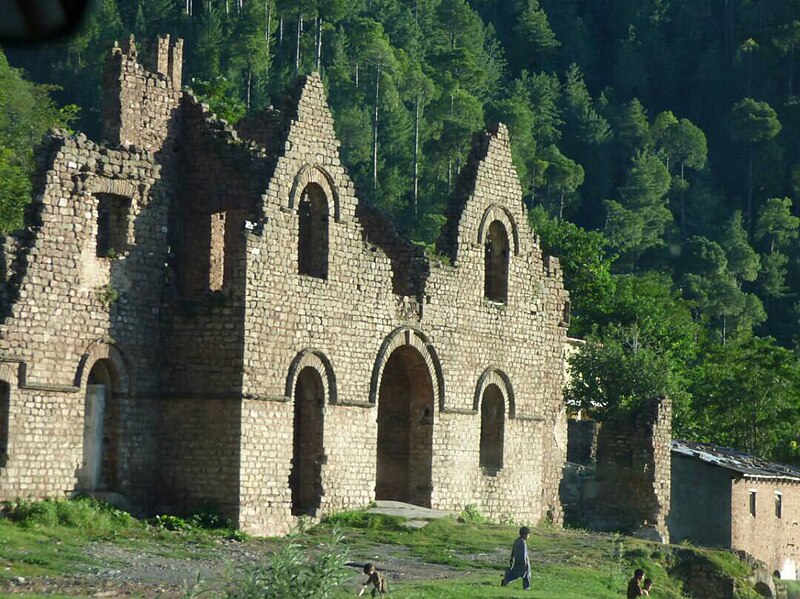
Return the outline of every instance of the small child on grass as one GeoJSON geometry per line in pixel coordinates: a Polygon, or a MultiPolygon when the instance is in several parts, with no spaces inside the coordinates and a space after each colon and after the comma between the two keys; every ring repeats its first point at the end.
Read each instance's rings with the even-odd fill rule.
{"type": "Polygon", "coordinates": [[[371,595],[373,597],[380,595],[385,595],[388,591],[386,579],[383,574],[379,573],[373,563],[364,564],[363,573],[368,576],[367,580],[363,583],[361,589],[358,594],[359,597],[362,596],[369,586],[372,586],[371,595]]]}

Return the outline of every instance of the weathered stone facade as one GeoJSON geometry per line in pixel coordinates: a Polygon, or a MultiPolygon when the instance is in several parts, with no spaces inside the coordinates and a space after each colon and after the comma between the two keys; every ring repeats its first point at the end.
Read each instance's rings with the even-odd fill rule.
{"type": "Polygon", "coordinates": [[[3,319],[0,331],[0,414],[8,414],[4,461],[0,461],[0,498],[65,495],[78,491],[117,493],[141,509],[185,509],[214,503],[244,529],[271,534],[286,532],[300,514],[321,515],[386,497],[455,511],[470,503],[491,517],[561,522],[558,487],[566,449],[566,422],[561,393],[568,304],[557,259],[543,256],[529,225],[504,126],[478,136],[454,196],[439,247],[448,259],[435,261],[401,238],[386,218],[359,202],[343,164],[321,81],[317,75],[301,77],[281,111],[270,109],[239,124],[238,133],[180,88],[181,44],[158,43],[151,73],[139,64],[134,42],[110,52],[107,65],[103,144],[58,133],[47,138],[41,150],[26,230],[3,241],[3,319]]]}

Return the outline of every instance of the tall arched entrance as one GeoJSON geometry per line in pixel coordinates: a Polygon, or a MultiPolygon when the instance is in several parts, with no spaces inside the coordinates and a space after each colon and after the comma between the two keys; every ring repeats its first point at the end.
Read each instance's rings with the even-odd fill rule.
{"type": "Polygon", "coordinates": [[[434,390],[430,372],[424,358],[416,348],[410,345],[402,345],[393,351],[386,362],[380,383],[378,401],[378,421],[376,499],[395,500],[431,507],[432,473],[432,444],[434,413],[434,390]]]}
{"type": "Polygon", "coordinates": [[[95,362],[88,376],[86,389],[84,419],[83,450],[83,460],[79,482],[79,489],[88,492],[103,491],[116,491],[118,486],[119,448],[121,423],[119,390],[119,376],[111,359],[100,359],[95,362]]]}
{"type": "Polygon", "coordinates": [[[294,394],[293,456],[290,482],[293,515],[315,515],[320,505],[322,493],[321,468],[324,453],[323,444],[323,411],[325,403],[325,391],[322,379],[317,369],[307,366],[301,370],[297,378],[294,394]]]}

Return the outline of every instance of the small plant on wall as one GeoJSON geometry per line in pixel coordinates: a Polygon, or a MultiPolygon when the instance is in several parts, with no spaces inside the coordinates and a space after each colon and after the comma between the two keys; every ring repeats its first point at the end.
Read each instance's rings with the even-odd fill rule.
{"type": "Polygon", "coordinates": [[[97,287],[95,290],[95,296],[105,307],[109,307],[119,299],[119,292],[111,284],[108,284],[97,287]]]}

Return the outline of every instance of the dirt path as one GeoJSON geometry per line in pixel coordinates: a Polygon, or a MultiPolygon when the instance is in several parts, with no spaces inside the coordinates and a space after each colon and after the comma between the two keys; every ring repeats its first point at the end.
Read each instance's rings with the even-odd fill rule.
{"type": "MultiPolygon", "coordinates": [[[[91,564],[81,566],[72,575],[57,577],[40,577],[25,579],[0,580],[0,592],[18,594],[57,594],[97,597],[179,598],[185,596],[186,588],[192,586],[199,578],[212,585],[225,580],[232,572],[268,560],[274,546],[267,541],[257,539],[245,542],[220,541],[213,547],[181,548],[180,556],[170,556],[171,548],[155,545],[147,549],[130,549],[108,542],[94,543],[89,546],[86,553],[91,564]]],[[[391,581],[428,580],[452,578],[466,575],[471,572],[442,565],[424,563],[410,554],[407,548],[394,545],[372,545],[367,549],[352,553],[348,565],[353,570],[352,585],[362,578],[361,567],[366,561],[376,561],[391,581]]]]}

